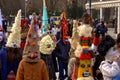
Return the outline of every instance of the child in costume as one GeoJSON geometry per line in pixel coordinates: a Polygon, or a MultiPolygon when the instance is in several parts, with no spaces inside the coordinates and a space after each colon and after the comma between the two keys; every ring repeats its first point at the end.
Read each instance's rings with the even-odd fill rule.
{"type": "Polygon", "coordinates": [[[14,73],[16,76],[17,69],[20,61],[22,57],[21,53],[20,52],[20,48],[21,36],[20,31],[21,33],[21,26],[20,28],[21,20],[21,10],[19,10],[17,16],[16,18],[15,16],[15,23],[14,23],[11,31],[13,32],[9,35],[6,45],[6,46],[7,47],[3,46],[1,51],[0,52],[0,59],[2,66],[2,70],[1,68],[2,72],[2,80],[7,80],[7,77],[11,70],[15,72],[14,73]]]}
{"type": "Polygon", "coordinates": [[[119,62],[119,55],[118,51],[115,46],[115,41],[111,36],[107,35],[102,39],[102,40],[100,44],[99,44],[97,49],[100,55],[106,58],[105,59],[105,60],[101,62],[100,66],[99,67],[99,68],[103,75],[104,80],[114,80],[114,77],[118,75],[119,73],[120,75],[120,68],[118,64],[119,62]]]}
{"type": "Polygon", "coordinates": [[[23,58],[20,63],[18,69],[17,73],[16,80],[49,80],[48,73],[45,63],[42,59],[40,59],[39,43],[39,39],[38,30],[39,29],[36,23],[36,15],[34,12],[32,15],[33,19],[32,17],[32,23],[29,30],[27,37],[26,42],[23,53],[23,58]]]}
{"type": "Polygon", "coordinates": [[[92,27],[90,26],[91,20],[92,20],[91,15],[86,13],[86,14],[83,15],[82,20],[83,24],[78,28],[79,32],[79,39],[80,39],[79,43],[76,44],[78,45],[75,51],[75,58],[73,59],[74,58],[70,58],[74,60],[71,60],[72,61],[76,63],[72,64],[74,63],[68,65],[69,68],[69,65],[75,66],[72,68],[74,69],[70,68],[70,72],[72,73],[68,73],[72,75],[71,76],[72,80],[93,80],[92,64],[91,59],[92,59],[92,55],[90,51],[91,42],[92,38],[91,39],[92,35],[92,27]],[[74,71],[71,71],[72,70],[74,71]]]}

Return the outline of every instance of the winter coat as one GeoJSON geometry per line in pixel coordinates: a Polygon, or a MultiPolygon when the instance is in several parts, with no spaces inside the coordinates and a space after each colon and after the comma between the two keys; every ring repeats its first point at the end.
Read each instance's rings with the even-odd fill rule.
{"type": "Polygon", "coordinates": [[[26,62],[23,60],[22,59],[19,65],[17,73],[16,80],[49,80],[47,69],[45,64],[43,60],[39,60],[39,61],[34,63],[30,62],[26,62]]]}
{"type": "Polygon", "coordinates": [[[47,67],[48,72],[49,74],[49,78],[50,80],[55,79],[55,70],[53,61],[52,56],[52,54],[47,54],[49,55],[45,54],[42,54],[41,52],[41,59],[43,59],[44,60],[47,67]]]}
{"type": "Polygon", "coordinates": [[[17,72],[18,67],[20,60],[21,59],[18,59],[14,60],[14,64],[12,66],[7,59],[7,51],[6,47],[2,47],[2,49],[0,51],[0,61],[2,66],[1,67],[2,80],[6,80],[8,75],[11,70],[15,71],[14,72],[15,75],[17,72]]]}
{"type": "Polygon", "coordinates": [[[102,61],[99,67],[99,68],[101,71],[103,75],[104,80],[113,80],[113,76],[114,78],[117,74],[118,76],[119,71],[120,73],[120,68],[117,62],[110,63],[109,61],[102,61]]]}
{"type": "Polygon", "coordinates": [[[63,62],[68,63],[69,57],[70,45],[69,41],[67,44],[63,44],[62,40],[60,40],[57,44],[56,48],[55,49],[56,52],[55,53],[58,59],[58,61],[62,61],[63,62]]]}

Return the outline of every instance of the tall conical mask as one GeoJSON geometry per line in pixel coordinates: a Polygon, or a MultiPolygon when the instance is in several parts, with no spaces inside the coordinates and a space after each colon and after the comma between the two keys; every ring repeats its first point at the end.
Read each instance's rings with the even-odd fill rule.
{"type": "Polygon", "coordinates": [[[8,47],[15,47],[19,48],[20,47],[21,39],[21,33],[20,35],[21,31],[21,26],[20,28],[21,24],[21,10],[19,10],[17,16],[15,18],[15,24],[14,22],[13,26],[11,30],[13,32],[9,35],[6,45],[8,47]]]}
{"type": "Polygon", "coordinates": [[[43,0],[43,10],[42,23],[42,29],[41,33],[44,34],[48,33],[47,32],[47,30],[48,18],[47,9],[45,0],[43,0]]]}
{"type": "Polygon", "coordinates": [[[36,25],[36,21],[35,17],[36,19],[36,15],[34,12],[32,15],[33,19],[32,17],[33,21],[32,19],[33,23],[33,25],[32,23],[29,29],[26,41],[23,53],[23,60],[25,60],[27,62],[36,62],[40,60],[40,56],[39,47],[39,42],[38,29],[39,29],[37,23],[36,25]]]}

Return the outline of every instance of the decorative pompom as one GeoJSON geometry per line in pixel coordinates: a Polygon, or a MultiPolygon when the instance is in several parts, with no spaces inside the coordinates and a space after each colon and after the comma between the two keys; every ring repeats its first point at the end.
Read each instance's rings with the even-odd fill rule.
{"type": "Polygon", "coordinates": [[[32,42],[32,46],[36,46],[36,42],[32,42]]]}
{"type": "Polygon", "coordinates": [[[38,30],[36,26],[34,27],[34,31],[37,31],[38,30]]]}
{"type": "Polygon", "coordinates": [[[34,25],[38,24],[37,23],[36,19],[34,19],[34,25]]]}
{"type": "Polygon", "coordinates": [[[31,38],[31,34],[28,34],[28,37],[31,38]]]}
{"type": "Polygon", "coordinates": [[[33,29],[32,25],[31,27],[30,25],[30,31],[34,30],[33,29]]]}

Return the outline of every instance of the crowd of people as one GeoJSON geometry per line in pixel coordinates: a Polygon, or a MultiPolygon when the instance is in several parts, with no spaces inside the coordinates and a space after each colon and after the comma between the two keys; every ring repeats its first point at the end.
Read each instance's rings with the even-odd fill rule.
{"type": "Polygon", "coordinates": [[[116,42],[110,35],[106,35],[108,30],[104,23],[104,21],[98,22],[99,21],[92,22],[92,18],[90,14],[86,13],[82,16],[81,20],[74,20],[66,19],[64,12],[63,14],[62,14],[60,23],[58,25],[52,22],[48,23],[47,26],[46,34],[41,34],[41,29],[45,27],[41,24],[41,26],[39,22],[36,18],[36,14],[34,13],[32,14],[32,18],[30,24],[28,20],[24,19],[20,19],[21,15],[21,11],[18,11],[18,13],[15,19],[15,21],[11,31],[9,32],[7,29],[7,21],[3,19],[3,27],[0,27],[0,80],[9,80],[8,76],[11,71],[13,71],[16,79],[13,80],[69,80],[119,80],[120,78],[120,67],[119,63],[120,59],[119,54],[120,56],[120,34],[118,34],[116,42]],[[57,79],[56,72],[59,72],[59,76],[57,79]],[[7,36],[4,34],[8,33],[7,36]]]}

